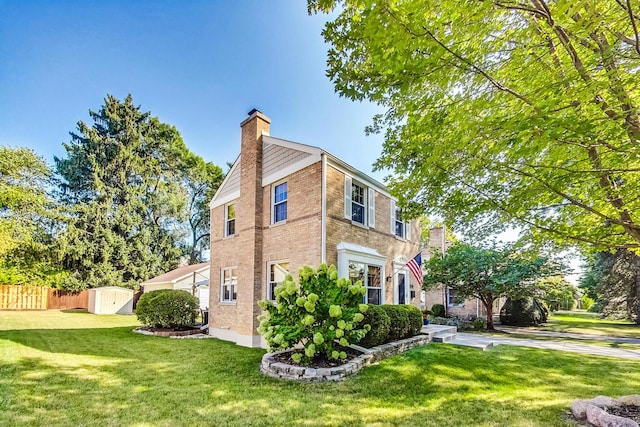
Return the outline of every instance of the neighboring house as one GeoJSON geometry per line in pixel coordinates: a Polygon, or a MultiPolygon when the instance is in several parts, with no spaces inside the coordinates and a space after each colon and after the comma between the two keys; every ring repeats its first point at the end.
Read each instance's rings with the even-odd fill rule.
{"type": "Polygon", "coordinates": [[[288,272],[296,279],[298,268],[307,265],[315,267],[324,262],[337,265],[339,276],[363,281],[367,291],[363,302],[374,304],[420,303],[415,294],[419,291],[405,264],[420,251],[418,221],[405,222],[385,186],[322,149],[269,136],[270,119],[254,109],[241,124],[241,152],[210,203],[211,213],[211,286],[209,326],[211,335],[246,346],[265,346],[256,330],[258,326],[257,316],[262,312],[256,303],[262,299],[274,299],[274,290],[288,272]]]}
{"type": "Polygon", "coordinates": [[[183,266],[148,280],[140,284],[143,292],[148,292],[161,289],[178,289],[188,291],[198,298],[200,302],[200,309],[204,310],[208,310],[209,304],[209,281],[210,267],[208,262],[198,264],[183,266]]]}
{"type": "MultiPolygon", "coordinates": [[[[486,319],[486,311],[483,305],[479,299],[473,298],[460,301],[454,290],[448,287],[440,286],[423,292],[421,296],[421,307],[431,309],[434,304],[441,304],[445,307],[446,315],[453,317],[459,317],[465,319],[469,319],[481,317],[486,319]]],[[[451,246],[452,242],[445,240],[445,227],[435,227],[430,230],[429,243],[427,247],[423,249],[422,255],[425,262],[435,254],[442,254],[451,246]]],[[[494,304],[494,315],[499,315],[500,308],[504,300],[500,299],[494,304]]]]}

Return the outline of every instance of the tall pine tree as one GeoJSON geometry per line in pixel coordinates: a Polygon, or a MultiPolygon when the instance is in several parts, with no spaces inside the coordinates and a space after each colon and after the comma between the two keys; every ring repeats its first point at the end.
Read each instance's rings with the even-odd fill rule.
{"type": "Polygon", "coordinates": [[[109,95],[98,112],[90,111],[92,126],[80,121],[75,132],[71,133],[71,141],[64,145],[67,152],[67,158],[55,159],[57,171],[63,178],[63,199],[67,202],[72,213],[72,219],[62,238],[65,266],[75,273],[67,279],[67,288],[76,289],[110,285],[135,287],[139,282],[176,267],[181,256],[180,241],[185,238],[183,225],[188,219],[189,193],[184,183],[190,180],[205,162],[188,150],[176,128],[160,121],[134,104],[130,94],[123,102],[109,95]]]}

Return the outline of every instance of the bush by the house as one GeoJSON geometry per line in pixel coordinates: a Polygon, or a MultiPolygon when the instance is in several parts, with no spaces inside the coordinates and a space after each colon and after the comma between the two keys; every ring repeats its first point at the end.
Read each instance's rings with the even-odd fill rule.
{"type": "Polygon", "coordinates": [[[486,325],[486,323],[484,319],[480,318],[477,318],[473,320],[473,328],[477,330],[480,330],[485,329],[486,325]]]}
{"type": "Polygon", "coordinates": [[[358,344],[368,348],[370,348],[385,343],[389,335],[390,319],[383,307],[379,305],[369,305],[367,310],[364,314],[364,319],[361,323],[370,325],[370,330],[358,344]]]}
{"type": "Polygon", "coordinates": [[[411,324],[409,318],[409,313],[407,309],[400,305],[383,305],[383,307],[390,319],[390,326],[387,341],[396,341],[411,336],[411,324]]]}
{"type": "Polygon", "coordinates": [[[259,306],[265,313],[258,317],[260,324],[258,331],[265,339],[271,351],[291,349],[303,345],[303,349],[293,351],[291,358],[298,363],[309,364],[317,355],[329,359],[346,359],[346,353],[342,348],[359,341],[370,330],[370,326],[362,322],[369,306],[361,303],[366,290],[360,281],[353,283],[345,278],[338,279],[336,267],[323,264],[316,270],[307,266],[299,269],[299,288],[288,274],[282,284],[275,289],[276,303],[266,300],[259,301],[259,306]]]}
{"type": "Polygon", "coordinates": [[[435,317],[445,317],[445,308],[443,304],[434,304],[431,309],[431,315],[435,317]]]}
{"type": "Polygon", "coordinates": [[[538,325],[546,320],[547,315],[543,306],[533,298],[517,299],[508,298],[500,311],[500,320],[503,325],[520,326],[529,326],[538,325]]]}
{"type": "Polygon", "coordinates": [[[409,324],[410,325],[408,337],[417,335],[421,333],[423,325],[423,315],[421,310],[415,306],[411,305],[399,305],[406,310],[408,314],[409,324]]]}
{"type": "Polygon", "coordinates": [[[164,328],[179,329],[189,327],[194,325],[199,304],[198,299],[188,292],[180,290],[171,290],[165,289],[144,293],[137,302],[136,313],[138,320],[146,326],[157,328],[164,328]]]}

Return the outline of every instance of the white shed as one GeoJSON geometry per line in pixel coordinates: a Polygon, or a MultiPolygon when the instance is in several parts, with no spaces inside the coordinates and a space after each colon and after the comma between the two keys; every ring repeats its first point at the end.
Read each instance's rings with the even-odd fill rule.
{"type": "Polygon", "coordinates": [[[88,312],[96,314],[133,314],[133,290],[125,288],[113,286],[104,287],[89,289],[88,312]]]}

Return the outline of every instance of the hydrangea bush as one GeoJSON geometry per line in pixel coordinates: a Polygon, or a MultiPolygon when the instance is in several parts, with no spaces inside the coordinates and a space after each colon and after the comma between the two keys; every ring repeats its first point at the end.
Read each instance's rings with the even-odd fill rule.
{"type": "Polygon", "coordinates": [[[296,363],[309,364],[313,358],[317,356],[335,360],[346,359],[347,355],[341,348],[359,341],[370,329],[369,324],[361,324],[368,306],[361,301],[366,291],[361,281],[354,283],[345,278],[338,279],[336,267],[323,264],[316,270],[308,266],[299,269],[299,287],[292,278],[289,274],[275,290],[276,301],[261,300],[258,304],[265,313],[258,317],[260,324],[258,331],[265,339],[271,351],[295,349],[291,357],[296,363]]]}

